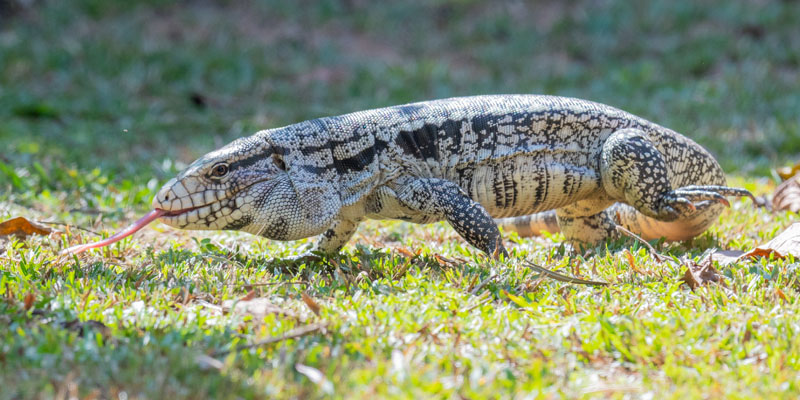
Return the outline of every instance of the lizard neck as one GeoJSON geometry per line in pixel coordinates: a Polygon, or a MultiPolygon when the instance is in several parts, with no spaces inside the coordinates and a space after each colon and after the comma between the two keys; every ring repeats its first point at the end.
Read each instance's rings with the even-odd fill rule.
{"type": "Polygon", "coordinates": [[[386,143],[375,138],[374,131],[357,126],[356,121],[341,117],[327,117],[307,121],[268,131],[268,139],[276,150],[282,153],[291,170],[312,175],[337,187],[342,206],[353,205],[363,199],[379,184],[380,170],[380,156],[386,143]]]}

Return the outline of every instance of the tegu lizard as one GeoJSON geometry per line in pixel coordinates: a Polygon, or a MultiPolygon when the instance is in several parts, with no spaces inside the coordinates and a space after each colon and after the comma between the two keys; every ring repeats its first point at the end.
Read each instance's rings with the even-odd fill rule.
{"type": "Polygon", "coordinates": [[[616,225],[621,225],[646,239],[663,238],[672,242],[692,238],[709,227],[728,203],[725,196],[753,196],[745,190],[727,187],[724,173],[713,157],[701,146],[681,134],[631,114],[606,105],[580,99],[538,95],[491,95],[427,101],[310,120],[279,128],[264,130],[237,140],[202,157],[162,187],[152,202],[165,224],[182,229],[239,230],[277,240],[293,240],[319,235],[315,250],[326,254],[340,251],[364,219],[396,219],[423,224],[446,220],[468,243],[490,255],[506,254],[497,224],[524,235],[561,231],[572,245],[590,246],[617,236],[616,225]]]}

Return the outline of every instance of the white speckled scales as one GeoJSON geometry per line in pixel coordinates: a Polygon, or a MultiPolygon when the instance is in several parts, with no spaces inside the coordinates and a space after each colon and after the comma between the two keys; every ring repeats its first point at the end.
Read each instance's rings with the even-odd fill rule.
{"type": "Polygon", "coordinates": [[[648,238],[686,239],[702,232],[716,219],[727,195],[750,195],[744,190],[725,187],[724,174],[712,156],[697,144],[682,135],[615,108],[579,99],[530,95],[497,95],[445,99],[371,110],[307,121],[281,128],[266,130],[238,140],[201,158],[163,187],[154,200],[154,208],[170,211],[161,221],[178,228],[242,230],[281,241],[321,235],[317,250],[335,253],[348,241],[363,218],[400,219],[422,224],[446,219],[469,243],[494,256],[505,252],[494,217],[506,228],[526,233],[561,229],[571,243],[593,244],[615,235],[614,224],[620,224],[648,238]]]}

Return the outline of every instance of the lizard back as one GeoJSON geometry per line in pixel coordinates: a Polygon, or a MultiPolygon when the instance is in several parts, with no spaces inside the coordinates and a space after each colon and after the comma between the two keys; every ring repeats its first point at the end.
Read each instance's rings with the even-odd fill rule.
{"type": "Polygon", "coordinates": [[[618,129],[634,126],[655,130],[655,125],[619,109],[585,100],[543,95],[486,95],[435,100],[357,112],[338,116],[321,118],[286,127],[298,149],[317,161],[314,167],[330,171],[329,179],[339,179],[343,204],[353,204],[379,186],[404,175],[443,178],[456,183],[473,199],[482,204],[493,217],[522,215],[558,207],[596,192],[601,181],[597,171],[598,154],[606,137],[618,129]]]}

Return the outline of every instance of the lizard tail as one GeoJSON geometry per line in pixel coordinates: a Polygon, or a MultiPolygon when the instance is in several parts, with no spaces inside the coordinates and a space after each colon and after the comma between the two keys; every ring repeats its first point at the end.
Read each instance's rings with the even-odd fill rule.
{"type": "Polygon", "coordinates": [[[647,240],[664,238],[668,241],[680,241],[690,239],[701,234],[711,225],[715,222],[724,208],[723,204],[707,201],[696,204],[696,209],[688,215],[673,221],[662,221],[646,216],[627,204],[617,203],[609,208],[608,212],[616,223],[647,240]]]}
{"type": "MultiPolygon", "coordinates": [[[[696,205],[696,210],[689,216],[673,221],[662,221],[646,216],[627,204],[617,203],[611,206],[606,211],[615,223],[620,225],[642,237],[646,240],[658,239],[663,237],[670,241],[677,241],[686,240],[699,235],[715,222],[718,216],[724,208],[722,204],[704,200],[696,205]]],[[[554,210],[523,216],[494,219],[495,223],[506,232],[517,232],[520,237],[538,236],[543,232],[556,233],[560,231],[554,210]]]]}
{"type": "Polygon", "coordinates": [[[556,211],[552,210],[535,214],[514,217],[495,219],[495,223],[505,231],[508,232],[512,231],[517,232],[520,237],[524,237],[537,236],[544,232],[556,233],[560,232],[556,217],[556,211]]]}

